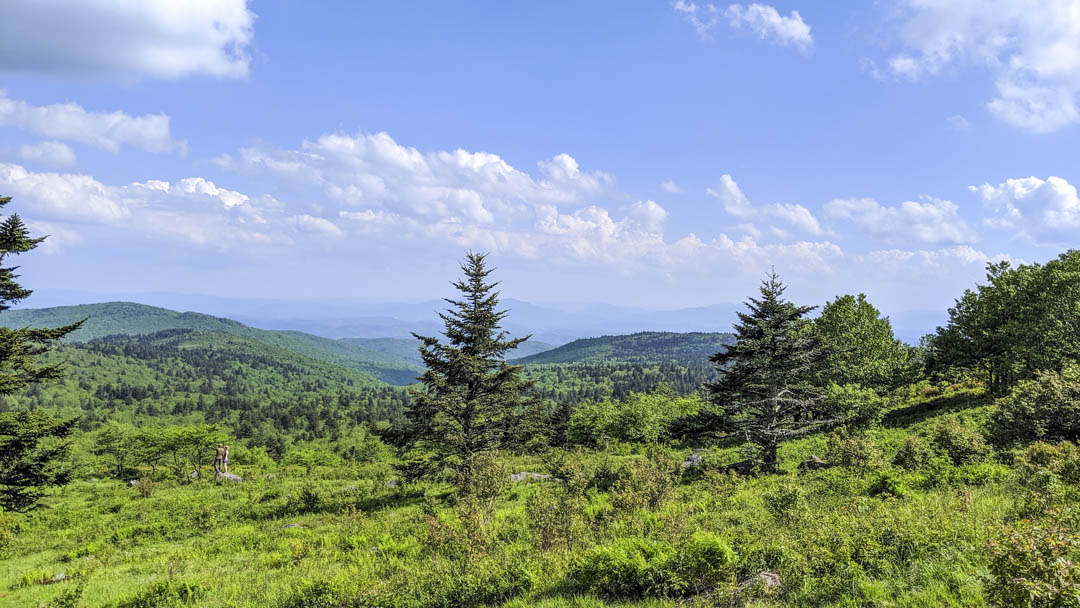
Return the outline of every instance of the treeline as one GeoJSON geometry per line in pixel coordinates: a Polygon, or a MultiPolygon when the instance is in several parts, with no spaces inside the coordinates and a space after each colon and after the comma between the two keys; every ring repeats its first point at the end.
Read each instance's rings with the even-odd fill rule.
{"type": "Polygon", "coordinates": [[[963,370],[979,373],[993,394],[1001,395],[1020,380],[1033,378],[1039,370],[1061,371],[1066,363],[1080,361],[1080,251],[1071,250],[1045,264],[1026,264],[1014,268],[1008,261],[988,264],[987,283],[965,291],[949,311],[949,322],[931,337],[930,370],[936,372],[963,370]]]}
{"type": "Polygon", "coordinates": [[[528,365],[523,372],[527,378],[535,382],[534,391],[546,400],[561,404],[577,405],[589,401],[598,401],[606,399],[626,400],[631,394],[654,391],[662,385],[667,387],[679,395],[687,395],[697,392],[703,383],[715,380],[717,375],[716,367],[709,362],[706,356],[696,360],[655,362],[644,359],[633,361],[605,361],[558,364],[528,365]]]}

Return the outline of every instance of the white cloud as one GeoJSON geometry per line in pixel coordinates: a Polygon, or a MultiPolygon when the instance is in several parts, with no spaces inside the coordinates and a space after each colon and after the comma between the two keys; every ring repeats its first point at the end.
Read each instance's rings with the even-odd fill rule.
{"type": "Polygon", "coordinates": [[[0,69],[68,75],[115,75],[172,79],[193,75],[233,78],[248,76],[250,60],[248,49],[253,40],[255,16],[248,8],[245,0],[54,0],[39,2],[0,2],[0,69]]]}
{"type": "Polygon", "coordinates": [[[978,240],[977,234],[958,214],[958,206],[949,201],[924,196],[922,202],[906,201],[897,206],[883,206],[871,198],[849,199],[836,199],[826,204],[825,208],[830,217],[848,219],[874,237],[889,242],[914,242],[935,244],[950,243],[971,243],[978,240]]]}
{"type": "Polygon", "coordinates": [[[763,40],[768,40],[783,46],[793,46],[805,52],[814,45],[809,27],[803,20],[798,11],[792,11],[788,17],[781,15],[773,6],[756,3],[748,5],[732,4],[724,10],[711,3],[699,4],[678,0],[672,4],[674,10],[682,15],[692,25],[700,37],[706,37],[713,28],[725,21],[734,29],[747,29],[755,33],[763,40]]]}
{"type": "Polygon", "coordinates": [[[345,236],[345,232],[332,222],[324,218],[312,216],[307,214],[302,214],[291,217],[289,221],[295,225],[303,231],[336,238],[340,238],[345,236]]]}
{"type": "Polygon", "coordinates": [[[946,120],[951,128],[955,131],[960,132],[966,132],[971,130],[972,126],[970,122],[962,115],[954,115],[947,118],[946,120]]]}
{"type": "Polygon", "coordinates": [[[1051,132],[1080,121],[1077,97],[1080,92],[1080,0],[985,0],[977,2],[966,0],[897,0],[903,16],[897,39],[905,50],[894,55],[888,62],[893,74],[905,79],[916,80],[939,75],[951,67],[973,66],[990,70],[994,77],[998,95],[987,103],[987,108],[1002,121],[1032,132],[1051,132]]]}
{"type": "MultiPolygon", "coordinates": [[[[758,220],[777,219],[800,231],[813,235],[821,235],[825,233],[819,222],[807,208],[801,205],[789,203],[778,203],[763,205],[754,205],[743,193],[733,178],[726,173],[715,188],[707,188],[706,193],[719,201],[726,212],[740,219],[749,220],[758,220]]],[[[774,227],[771,232],[782,238],[786,238],[786,231],[774,227]]]]}
{"type": "Polygon", "coordinates": [[[773,6],[754,3],[747,6],[733,4],[727,9],[726,14],[732,26],[736,28],[746,28],[756,33],[762,40],[770,40],[784,46],[793,46],[805,51],[811,48],[814,43],[810,33],[810,26],[805,23],[797,11],[792,11],[789,17],[782,16],[773,6]]]}
{"type": "Polygon", "coordinates": [[[4,91],[0,89],[0,126],[14,127],[32,131],[49,137],[88,144],[115,153],[124,145],[155,153],[178,151],[186,152],[186,142],[172,140],[170,132],[170,116],[163,114],[132,116],[120,111],[108,112],[91,112],[74,103],[61,103],[44,106],[35,106],[25,101],[10,99],[4,91]]]}
{"type": "Polygon", "coordinates": [[[1014,232],[1017,237],[1039,244],[1074,246],[1080,229],[1080,200],[1076,187],[1062,178],[1051,176],[1044,180],[1036,177],[1009,179],[995,186],[985,183],[980,186],[970,186],[969,189],[979,195],[988,209],[996,215],[986,221],[989,226],[1014,232]]]}
{"type": "Polygon", "coordinates": [[[666,192],[674,194],[678,194],[682,192],[681,188],[678,185],[674,180],[668,179],[660,184],[660,187],[666,192]]]}
{"type": "Polygon", "coordinates": [[[19,147],[18,154],[21,159],[33,162],[39,162],[51,166],[58,167],[74,165],[77,160],[74,152],[68,145],[55,141],[47,141],[37,144],[24,144],[19,147]]]}

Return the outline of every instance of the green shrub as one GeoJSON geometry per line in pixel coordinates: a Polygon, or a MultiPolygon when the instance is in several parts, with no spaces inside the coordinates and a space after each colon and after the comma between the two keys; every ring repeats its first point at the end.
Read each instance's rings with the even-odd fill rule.
{"type": "Polygon", "coordinates": [[[777,489],[763,495],[763,500],[767,510],[781,524],[790,524],[799,520],[806,514],[808,508],[804,491],[800,485],[788,482],[782,482],[777,489]]]}
{"type": "Polygon", "coordinates": [[[852,433],[846,428],[840,428],[829,435],[826,445],[825,456],[828,462],[863,472],[880,467],[883,459],[879,448],[873,436],[867,432],[852,433]]]}
{"type": "Polygon", "coordinates": [[[730,545],[717,535],[707,532],[699,531],[694,533],[689,542],[681,546],[677,554],[666,567],[670,588],[679,590],[684,595],[697,595],[732,579],[737,560],[737,555],[730,545]]]}
{"type": "Polygon", "coordinates": [[[137,594],[121,600],[116,604],[114,608],[163,608],[185,606],[190,605],[206,595],[206,590],[198,584],[172,580],[156,582],[137,594]]]}
{"type": "Polygon", "coordinates": [[[989,455],[990,449],[984,437],[979,432],[963,422],[960,418],[954,415],[944,417],[935,424],[931,430],[930,435],[931,442],[934,448],[951,459],[954,465],[970,464],[980,462],[989,455]]]}
{"type": "Polygon", "coordinates": [[[908,495],[910,491],[906,485],[902,476],[895,471],[890,469],[886,469],[878,472],[871,480],[868,486],[867,493],[872,496],[876,496],[902,498],[908,495]]]}
{"type": "Polygon", "coordinates": [[[677,462],[659,450],[654,450],[645,458],[634,459],[621,470],[611,490],[612,505],[621,510],[632,510],[641,508],[656,509],[670,494],[677,480],[678,473],[677,462]]]}
{"type": "Polygon", "coordinates": [[[1008,395],[997,400],[990,422],[991,435],[996,443],[1004,446],[1039,440],[1049,442],[1080,440],[1080,366],[1070,363],[1060,373],[1050,370],[1038,372],[1033,379],[1021,381],[1011,389],[1008,395]]]}
{"type": "Polygon", "coordinates": [[[574,589],[610,599],[634,599],[650,597],[681,597],[698,594],[734,579],[737,556],[728,543],[714,534],[698,531],[677,552],[669,545],[659,541],[641,538],[622,538],[608,544],[592,548],[574,562],[568,575],[568,581],[574,589]]]}
{"type": "Polygon", "coordinates": [[[917,470],[926,464],[933,455],[933,450],[926,440],[920,436],[912,434],[906,437],[904,443],[898,451],[893,460],[893,464],[901,467],[907,470],[917,470]]]}
{"type": "Polygon", "coordinates": [[[989,598],[995,605],[1022,608],[1074,608],[1080,605],[1080,565],[1077,561],[1080,539],[1075,532],[1056,523],[1042,525],[1023,520],[1013,527],[1004,528],[999,537],[989,544],[991,577],[987,586],[989,598]]]}
{"type": "Polygon", "coordinates": [[[592,548],[575,561],[568,576],[571,585],[578,590],[607,598],[639,598],[665,595],[667,589],[664,568],[675,551],[668,545],[657,541],[638,538],[623,538],[609,544],[592,548]]]}

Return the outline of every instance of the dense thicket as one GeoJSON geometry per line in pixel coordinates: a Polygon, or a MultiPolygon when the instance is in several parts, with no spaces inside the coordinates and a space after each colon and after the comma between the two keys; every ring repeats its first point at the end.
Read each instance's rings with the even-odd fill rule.
{"type": "Polygon", "coordinates": [[[1014,267],[1007,261],[988,264],[986,283],[964,293],[949,310],[949,320],[946,326],[939,328],[931,343],[931,370],[971,370],[981,374],[993,394],[1002,395],[1019,380],[1033,377],[1037,370],[1060,370],[1067,362],[1080,360],[1080,251],[1071,250],[1044,264],[1026,264],[1014,267]]]}

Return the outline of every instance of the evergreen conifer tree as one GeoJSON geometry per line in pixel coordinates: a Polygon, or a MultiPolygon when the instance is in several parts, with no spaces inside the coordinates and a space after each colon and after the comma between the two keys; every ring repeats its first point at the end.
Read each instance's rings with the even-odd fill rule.
{"type": "Polygon", "coordinates": [[[761,284],[760,297],[748,299],[748,313],[738,312],[740,322],[735,326],[736,342],[709,359],[719,367],[721,376],[716,382],[706,385],[709,406],[683,424],[692,434],[717,436],[727,434],[740,436],[757,448],[762,472],[777,471],[777,451],[780,441],[804,435],[841,420],[836,416],[829,416],[824,407],[825,391],[812,382],[813,374],[827,354],[827,350],[805,315],[817,307],[796,305],[782,298],[785,288],[774,271],[761,284]]]}
{"type": "Polygon", "coordinates": [[[445,343],[434,337],[412,334],[421,341],[420,353],[427,369],[419,378],[424,387],[412,391],[414,402],[406,413],[405,444],[423,452],[432,465],[451,468],[456,474],[459,488],[466,492],[470,490],[479,456],[512,445],[513,431],[522,411],[534,405],[537,398],[525,395],[533,384],[521,375],[522,366],[508,365],[503,356],[530,337],[511,339],[499,328],[508,311],[498,311],[499,293],[493,289],[499,284],[486,282],[492,271],[485,266],[486,255],[468,252],[461,268],[465,276],[452,284],[461,294],[461,299],[446,299],[452,307],[439,315],[445,326],[445,343]]]}
{"type": "MultiPolygon", "coordinates": [[[[0,414],[0,507],[13,510],[25,510],[33,507],[42,494],[44,487],[67,484],[71,472],[59,463],[70,447],[68,439],[77,419],[58,421],[42,413],[4,412],[0,414]]],[[[0,328],[0,395],[12,394],[30,385],[60,377],[62,370],[59,364],[39,364],[38,359],[52,343],[79,327],[80,323],[57,328],[0,328]]],[[[46,237],[30,238],[28,229],[18,215],[12,214],[0,222],[0,312],[32,295],[31,291],[16,283],[18,266],[8,266],[8,256],[21,254],[36,248],[46,237]]],[[[10,202],[11,197],[0,197],[0,208],[10,202]]]]}

